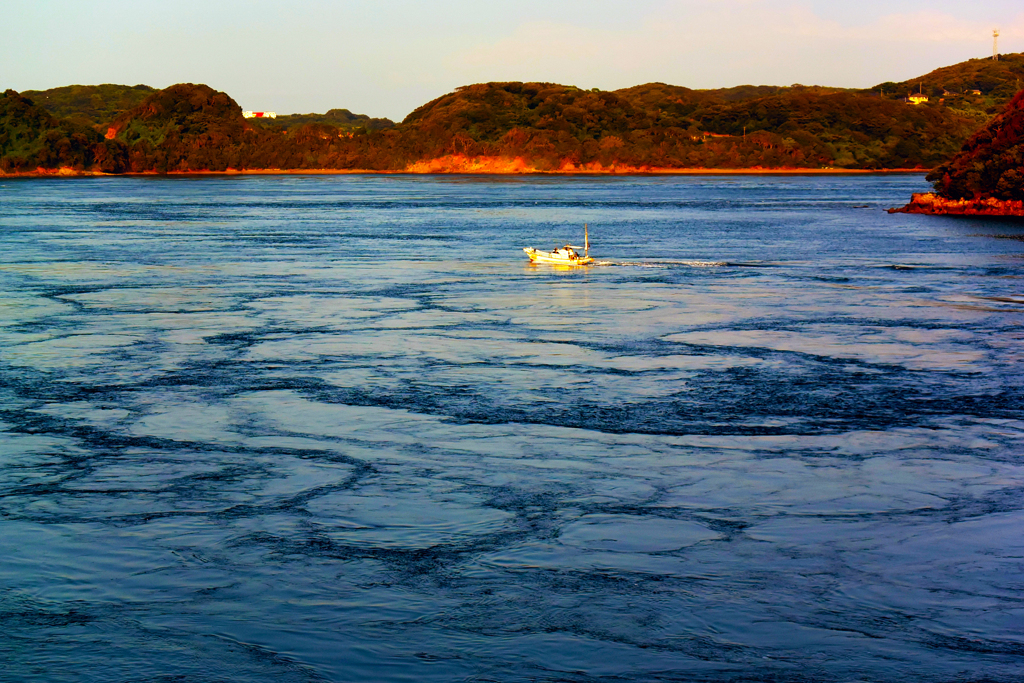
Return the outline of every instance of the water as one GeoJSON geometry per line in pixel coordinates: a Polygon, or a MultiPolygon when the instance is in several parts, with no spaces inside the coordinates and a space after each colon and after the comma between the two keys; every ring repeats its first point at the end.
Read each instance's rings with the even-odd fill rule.
{"type": "Polygon", "coordinates": [[[926,185],[920,176],[885,177],[530,178],[276,177],[0,181],[0,680],[15,681],[1013,681],[1024,672],[1024,227],[1019,223],[884,214],[926,185]],[[520,248],[581,241],[585,221],[601,266],[572,271],[529,266],[520,248]]]}

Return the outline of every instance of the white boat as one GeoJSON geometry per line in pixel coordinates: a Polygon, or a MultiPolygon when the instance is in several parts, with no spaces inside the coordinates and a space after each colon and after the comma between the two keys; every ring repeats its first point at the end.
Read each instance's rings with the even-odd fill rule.
{"type": "Polygon", "coordinates": [[[522,248],[532,263],[542,263],[569,266],[582,266],[592,264],[595,260],[589,256],[589,237],[586,223],[584,229],[584,247],[566,244],[566,245],[549,252],[538,250],[532,247],[522,248]],[[583,249],[582,255],[578,250],[583,249]]]}

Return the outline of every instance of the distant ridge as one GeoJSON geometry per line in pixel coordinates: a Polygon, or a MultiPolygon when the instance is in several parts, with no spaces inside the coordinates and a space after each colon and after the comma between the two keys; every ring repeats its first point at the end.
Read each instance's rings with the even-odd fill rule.
{"type": "Polygon", "coordinates": [[[1013,97],[1015,93],[1024,88],[1024,53],[1000,54],[998,61],[990,58],[973,59],[953,65],[939,68],[922,76],[897,83],[887,82],[873,87],[872,92],[882,91],[896,97],[903,97],[911,93],[922,92],[930,97],[938,98],[949,97],[952,103],[979,102],[975,99],[963,100],[959,98],[973,90],[981,91],[987,114],[994,114],[1013,97]]]}
{"type": "Polygon", "coordinates": [[[366,115],[354,114],[347,109],[332,109],[323,114],[300,114],[280,115],[275,119],[270,119],[265,122],[269,125],[282,126],[292,130],[308,124],[318,124],[332,126],[344,131],[355,131],[363,128],[369,130],[382,130],[395,127],[395,123],[388,118],[372,118],[366,115]]]}
{"type": "Polygon", "coordinates": [[[33,173],[65,168],[70,172],[157,173],[261,169],[511,173],[550,172],[654,172],[684,169],[929,169],[950,159],[970,136],[1009,100],[1024,71],[1024,55],[1002,55],[1000,61],[972,60],[936,70],[917,79],[861,91],[819,86],[746,86],[702,91],[657,82],[614,91],[588,90],[552,83],[483,83],[464,86],[419,107],[399,124],[334,108],[325,114],[285,115],[273,120],[244,120],[234,99],[203,84],[179,84],[159,91],[145,86],[71,86],[32,93],[39,102],[7,90],[0,127],[0,173],[33,173]],[[904,103],[900,91],[913,85],[918,92],[933,94],[924,105],[904,103]]]}
{"type": "Polygon", "coordinates": [[[58,119],[65,118],[87,125],[101,125],[109,122],[125,111],[131,109],[157,89],[144,85],[129,86],[109,84],[88,86],[74,85],[55,88],[43,91],[22,91],[22,95],[30,99],[58,119]]]}

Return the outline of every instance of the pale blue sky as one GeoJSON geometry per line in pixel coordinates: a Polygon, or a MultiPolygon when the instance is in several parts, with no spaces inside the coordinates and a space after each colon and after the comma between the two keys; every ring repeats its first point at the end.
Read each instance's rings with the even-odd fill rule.
{"type": "Polygon", "coordinates": [[[993,28],[999,27],[1001,52],[1024,52],[1024,5],[1018,0],[865,0],[841,3],[818,0],[520,0],[513,2],[470,0],[276,0],[4,0],[0,12],[0,89],[41,89],[72,84],[121,83],[164,87],[179,82],[201,82],[228,93],[244,108],[294,112],[322,112],[335,107],[400,120],[414,108],[463,84],[499,80],[537,80],[612,90],[655,80],[699,89],[744,84],[819,84],[864,88],[886,80],[902,80],[964,59],[991,54],[993,28]]]}

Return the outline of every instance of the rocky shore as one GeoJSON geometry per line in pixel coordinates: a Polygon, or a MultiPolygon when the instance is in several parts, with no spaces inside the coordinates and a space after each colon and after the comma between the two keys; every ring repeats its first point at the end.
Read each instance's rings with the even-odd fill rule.
{"type": "Polygon", "coordinates": [[[1024,201],[1016,200],[1003,200],[991,197],[978,199],[946,199],[934,193],[914,193],[912,197],[910,203],[903,207],[889,209],[888,213],[909,213],[935,215],[992,216],[1017,216],[1024,217],[1024,201]]]}
{"type": "Polygon", "coordinates": [[[356,169],[309,169],[255,168],[214,170],[206,169],[158,172],[146,171],[119,173],[105,173],[101,171],[77,169],[70,167],[48,168],[39,167],[31,170],[9,171],[0,170],[0,178],[47,178],[51,177],[189,175],[353,175],[440,174],[515,175],[770,175],[857,175],[920,174],[924,169],[864,169],[773,167],[727,168],[671,168],[592,163],[583,165],[564,164],[551,170],[542,170],[528,164],[522,158],[476,157],[471,158],[458,155],[451,155],[430,160],[415,162],[400,170],[356,169]]]}

